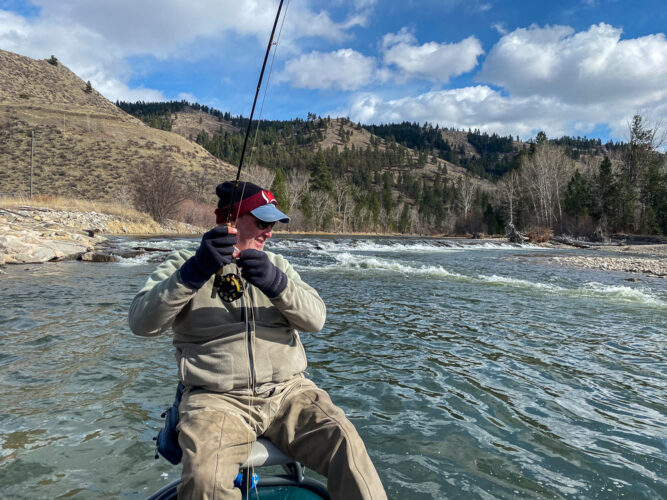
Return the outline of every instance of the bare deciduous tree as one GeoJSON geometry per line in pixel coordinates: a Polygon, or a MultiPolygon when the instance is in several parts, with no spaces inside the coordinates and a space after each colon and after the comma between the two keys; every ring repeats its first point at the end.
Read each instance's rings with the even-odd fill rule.
{"type": "Polygon", "coordinates": [[[534,212],[537,224],[544,226],[553,227],[555,223],[562,220],[562,193],[568,181],[572,168],[572,162],[561,147],[550,145],[545,141],[538,144],[533,155],[525,158],[522,162],[522,183],[526,190],[534,212]]]}
{"type": "Polygon", "coordinates": [[[350,192],[350,188],[343,178],[336,178],[333,182],[333,196],[334,198],[336,215],[340,224],[339,231],[345,232],[347,229],[347,220],[353,209],[353,200],[350,192]]]}
{"type": "Polygon", "coordinates": [[[392,220],[391,213],[388,213],[384,206],[380,206],[379,213],[379,220],[382,232],[386,233],[389,229],[390,225],[390,221],[392,220]]]}
{"type": "Polygon", "coordinates": [[[322,192],[315,192],[311,197],[311,208],[312,206],[313,217],[317,230],[326,230],[324,223],[328,216],[334,208],[334,201],[328,193],[322,192]]]}
{"type": "Polygon", "coordinates": [[[459,191],[461,208],[463,213],[463,217],[467,217],[470,210],[475,193],[476,189],[470,175],[466,174],[464,178],[459,180],[459,191]]]}
{"type": "Polygon", "coordinates": [[[419,215],[417,207],[411,207],[409,215],[409,234],[416,234],[417,232],[424,233],[423,228],[421,227],[419,215]]]}
{"type": "Polygon", "coordinates": [[[503,177],[499,184],[499,191],[501,199],[501,204],[505,207],[509,220],[510,225],[514,223],[514,216],[516,208],[516,203],[519,193],[520,176],[516,170],[512,170],[503,177]]]}
{"type": "Polygon", "coordinates": [[[127,182],[121,182],[118,186],[113,192],[113,198],[114,202],[122,206],[132,206],[133,202],[133,190],[127,182]]]}
{"type": "Polygon", "coordinates": [[[270,189],[275,177],[275,172],[263,167],[256,165],[249,165],[248,167],[243,169],[242,173],[241,180],[251,182],[258,185],[264,189],[270,189]]]}
{"type": "Polygon", "coordinates": [[[163,222],[168,218],[174,215],[177,209],[177,205],[184,199],[183,190],[183,182],[175,167],[171,164],[154,159],[150,161],[143,161],[137,168],[131,179],[134,189],[133,197],[135,207],[149,214],[157,222],[163,222]]]}
{"type": "Polygon", "coordinates": [[[359,211],[359,214],[356,223],[356,227],[358,231],[362,232],[370,230],[371,224],[372,214],[368,208],[363,205],[359,211]]]}
{"type": "Polygon", "coordinates": [[[336,211],[338,214],[342,212],[345,197],[348,191],[348,186],[344,179],[339,177],[333,180],[333,194],[335,203],[336,211]]]}
{"type": "Polygon", "coordinates": [[[346,233],[348,226],[351,222],[354,216],[355,205],[353,196],[348,192],[345,196],[342,212],[343,217],[342,226],[342,231],[346,233]]]}
{"type": "Polygon", "coordinates": [[[187,184],[188,196],[197,202],[201,203],[206,201],[214,191],[213,188],[213,181],[214,177],[208,168],[204,168],[203,170],[191,172],[187,178],[187,184]]]}
{"type": "Polygon", "coordinates": [[[286,184],[285,189],[288,202],[288,213],[291,213],[299,204],[302,200],[305,193],[307,193],[310,187],[310,175],[306,172],[293,171],[289,173],[286,184]]]}

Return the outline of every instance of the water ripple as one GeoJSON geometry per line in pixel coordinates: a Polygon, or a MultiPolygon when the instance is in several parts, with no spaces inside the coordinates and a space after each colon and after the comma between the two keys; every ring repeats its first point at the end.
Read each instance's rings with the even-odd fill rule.
{"type": "MultiPolygon", "coordinates": [[[[344,409],[361,434],[392,499],[487,498],[652,498],[667,497],[667,396],[663,388],[667,385],[667,291],[658,280],[631,284],[600,274],[549,269],[524,257],[520,262],[510,258],[525,249],[448,247],[422,241],[413,247],[407,241],[334,244],[318,241],[295,240],[275,248],[289,256],[305,279],[319,290],[329,309],[324,332],[302,335],[309,358],[309,373],[344,409]]],[[[136,263],[110,265],[61,264],[9,268],[0,288],[0,374],[4,387],[0,417],[0,484],[6,497],[142,498],[179,475],[179,469],[153,459],[153,437],[161,422],[160,414],[171,401],[177,376],[169,337],[143,339],[130,336],[126,323],[127,306],[153,266],[136,263]]]]}

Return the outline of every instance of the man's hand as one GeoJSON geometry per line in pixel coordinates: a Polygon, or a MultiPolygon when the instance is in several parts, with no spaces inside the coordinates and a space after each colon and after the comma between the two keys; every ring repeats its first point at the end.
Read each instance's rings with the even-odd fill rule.
{"type": "Polygon", "coordinates": [[[233,227],[220,225],[203,235],[201,243],[194,256],[184,263],[180,270],[181,278],[185,284],[194,289],[198,289],[202,287],[217,270],[227,264],[231,263],[235,245],[237,241],[236,232],[238,231],[233,227]]]}
{"type": "Polygon", "coordinates": [[[284,272],[275,266],[269,259],[266,253],[253,249],[248,249],[241,252],[237,260],[238,265],[241,267],[241,273],[242,277],[262,291],[268,298],[274,298],[281,294],[287,285],[287,277],[284,272]]]}

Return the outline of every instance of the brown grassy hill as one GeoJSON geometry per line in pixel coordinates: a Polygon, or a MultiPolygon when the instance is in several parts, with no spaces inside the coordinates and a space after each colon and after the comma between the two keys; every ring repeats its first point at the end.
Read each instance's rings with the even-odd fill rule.
{"type": "MultiPolygon", "coordinates": [[[[346,146],[364,149],[371,145],[371,139],[379,142],[379,149],[386,149],[386,141],[373,134],[364,128],[359,127],[345,118],[332,119],[330,124],[323,134],[324,138],[318,144],[324,149],[337,146],[340,151],[346,146]],[[343,132],[349,137],[345,143],[341,133],[341,123],[343,132]]],[[[442,177],[454,182],[466,176],[467,172],[464,168],[439,158],[435,158],[429,155],[424,167],[411,169],[412,174],[424,177],[428,179],[433,179],[437,173],[441,172],[442,177]]],[[[455,145],[463,144],[467,155],[471,155],[476,153],[475,149],[467,140],[466,132],[443,132],[443,137],[455,145]]],[[[488,191],[494,190],[495,186],[490,182],[475,176],[471,176],[473,183],[488,191]]],[[[408,153],[416,163],[419,154],[412,149],[406,148],[408,153]]],[[[396,173],[400,169],[391,169],[396,173]]]]}
{"type": "Polygon", "coordinates": [[[172,122],[171,131],[193,141],[203,129],[210,135],[220,134],[224,131],[237,133],[242,130],[233,125],[229,121],[223,120],[219,120],[217,117],[199,110],[195,110],[187,107],[184,111],[172,114],[172,122]]]}
{"type": "Polygon", "coordinates": [[[466,156],[471,156],[477,154],[477,152],[474,147],[468,141],[467,136],[467,132],[454,130],[442,129],[441,134],[442,138],[448,142],[453,149],[457,149],[462,146],[466,156]]]}
{"type": "Polygon", "coordinates": [[[143,162],[164,162],[173,164],[184,175],[206,172],[212,183],[219,179],[229,177],[235,173],[233,167],[214,157],[198,145],[177,134],[151,128],[122,111],[96,91],[86,92],[86,83],[60,63],[53,65],[45,60],[37,60],[0,50],[0,194],[27,195],[30,188],[31,152],[33,157],[33,193],[90,199],[111,200],[127,189],[130,175],[143,162]]]}

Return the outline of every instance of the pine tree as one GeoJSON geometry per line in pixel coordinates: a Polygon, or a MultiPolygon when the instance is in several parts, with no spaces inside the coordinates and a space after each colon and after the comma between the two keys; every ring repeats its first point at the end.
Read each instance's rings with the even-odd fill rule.
{"type": "Polygon", "coordinates": [[[612,206],[616,188],[614,176],[612,170],[612,166],[608,156],[605,156],[599,168],[598,184],[598,188],[601,204],[601,211],[603,215],[609,213],[612,206]]]}
{"type": "Polygon", "coordinates": [[[406,202],[404,202],[397,229],[399,233],[405,233],[409,232],[410,228],[410,213],[409,204],[406,202]]]}
{"type": "Polygon", "coordinates": [[[275,197],[278,205],[283,212],[287,214],[289,213],[288,208],[289,207],[286,191],[286,183],[285,176],[282,169],[278,169],[275,176],[272,184],[270,190],[275,197]]]}
{"type": "Polygon", "coordinates": [[[314,158],[314,167],[312,177],[312,184],[314,189],[326,192],[330,192],[333,187],[333,181],[331,173],[326,163],[325,157],[321,151],[318,151],[314,158]]]}
{"type": "Polygon", "coordinates": [[[644,207],[644,213],[642,214],[641,227],[642,232],[648,234],[667,234],[667,175],[662,173],[658,161],[654,161],[649,164],[642,177],[641,194],[641,200],[644,207]]]}
{"type": "Polygon", "coordinates": [[[614,207],[614,221],[618,229],[625,231],[635,231],[636,193],[636,189],[626,177],[622,176],[616,186],[613,199],[614,207]]]}
{"type": "Polygon", "coordinates": [[[589,201],[589,189],[587,181],[577,169],[571,178],[568,184],[565,197],[565,212],[571,216],[583,216],[588,215],[589,201]]]}

